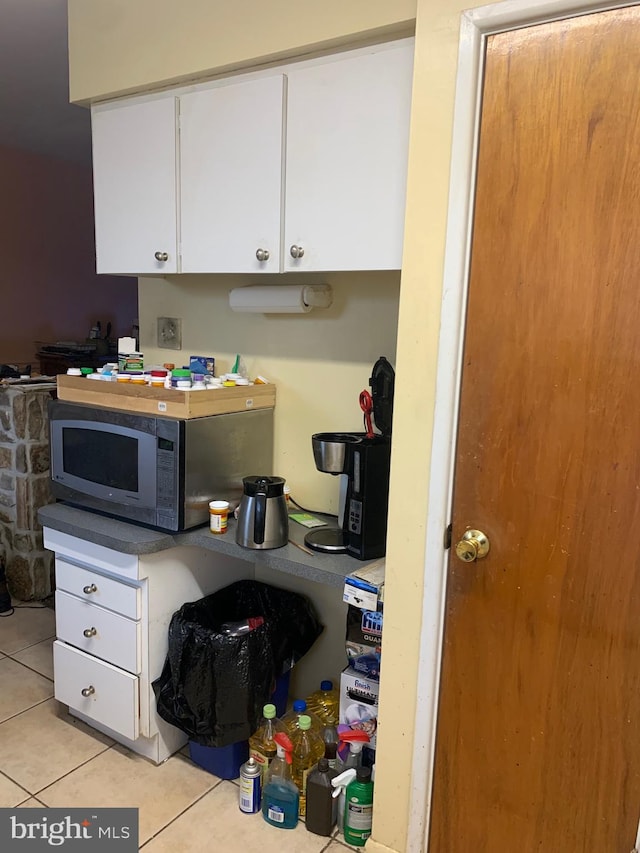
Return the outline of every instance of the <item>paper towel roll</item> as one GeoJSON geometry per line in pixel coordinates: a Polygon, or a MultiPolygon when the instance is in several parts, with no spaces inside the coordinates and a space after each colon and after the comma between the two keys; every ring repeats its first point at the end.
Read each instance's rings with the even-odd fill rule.
{"type": "Polygon", "coordinates": [[[232,310],[239,312],[266,313],[308,313],[312,307],[328,307],[331,303],[331,289],[329,285],[318,285],[308,286],[300,285],[266,286],[259,285],[232,289],[229,295],[229,303],[232,310]]]}

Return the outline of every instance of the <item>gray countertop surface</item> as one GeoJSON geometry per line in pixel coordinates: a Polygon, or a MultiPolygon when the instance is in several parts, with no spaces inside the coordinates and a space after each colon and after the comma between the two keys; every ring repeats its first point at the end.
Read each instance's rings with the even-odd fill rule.
{"type": "MultiPolygon", "coordinates": [[[[162,532],[111,518],[56,502],[40,508],[38,512],[39,521],[44,526],[123,553],[141,555],[154,553],[176,547],[189,545],[249,561],[258,566],[262,566],[331,586],[342,588],[345,576],[367,564],[345,554],[334,555],[316,552],[308,553],[290,543],[280,548],[267,550],[249,549],[237,545],[235,541],[235,520],[230,517],[228,531],[224,534],[211,534],[208,525],[179,533],[162,532]]],[[[289,526],[290,539],[302,546],[306,529],[292,520],[289,526]]]]}

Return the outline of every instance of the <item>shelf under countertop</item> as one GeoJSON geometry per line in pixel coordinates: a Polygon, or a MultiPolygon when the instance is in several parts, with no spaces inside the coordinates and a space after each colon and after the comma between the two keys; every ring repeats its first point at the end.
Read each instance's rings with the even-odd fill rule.
{"type": "MultiPolygon", "coordinates": [[[[38,512],[39,521],[44,526],[123,553],[138,555],[150,554],[182,546],[194,546],[236,558],[246,560],[258,565],[327,585],[343,588],[345,576],[368,564],[345,554],[307,553],[290,543],[280,548],[264,550],[243,548],[235,543],[235,520],[230,518],[227,534],[212,534],[207,525],[180,533],[161,532],[60,503],[54,503],[40,508],[38,512]]],[[[289,526],[289,538],[302,546],[307,529],[292,521],[289,526]]]]}

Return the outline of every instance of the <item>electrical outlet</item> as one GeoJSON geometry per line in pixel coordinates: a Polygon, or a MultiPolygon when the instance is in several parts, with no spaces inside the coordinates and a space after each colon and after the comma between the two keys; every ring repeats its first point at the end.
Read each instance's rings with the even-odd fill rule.
{"type": "Polygon", "coordinates": [[[157,317],[157,344],[159,348],[175,349],[179,350],[182,346],[181,337],[181,320],[176,318],[157,317]]]}

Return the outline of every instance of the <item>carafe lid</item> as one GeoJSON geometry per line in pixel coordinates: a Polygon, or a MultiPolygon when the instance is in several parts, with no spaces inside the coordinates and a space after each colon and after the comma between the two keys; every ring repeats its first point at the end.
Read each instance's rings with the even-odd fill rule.
{"type": "Polygon", "coordinates": [[[373,419],[377,428],[383,436],[390,436],[392,429],[393,401],[394,395],[395,374],[392,366],[385,357],[381,356],[375,364],[369,381],[373,405],[373,419]]]}
{"type": "Polygon", "coordinates": [[[258,494],[265,494],[267,498],[282,496],[285,482],[285,478],[274,476],[255,475],[243,477],[244,494],[250,496],[255,496],[258,494]]]}

